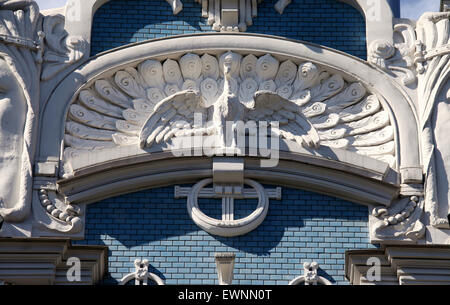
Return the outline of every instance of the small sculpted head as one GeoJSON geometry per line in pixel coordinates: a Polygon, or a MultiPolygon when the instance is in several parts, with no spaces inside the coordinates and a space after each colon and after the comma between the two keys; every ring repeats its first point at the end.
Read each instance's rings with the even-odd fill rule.
{"type": "Polygon", "coordinates": [[[228,80],[231,78],[232,74],[232,69],[233,61],[234,59],[232,54],[230,53],[225,56],[223,64],[224,75],[227,80],[228,80]]]}

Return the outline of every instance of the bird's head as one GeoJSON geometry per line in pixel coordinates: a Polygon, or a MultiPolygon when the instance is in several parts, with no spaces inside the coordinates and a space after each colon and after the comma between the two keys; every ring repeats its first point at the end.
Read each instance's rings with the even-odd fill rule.
{"type": "Polygon", "coordinates": [[[224,59],[223,65],[224,75],[227,80],[229,80],[231,77],[232,72],[233,56],[232,54],[228,54],[224,59]]]}

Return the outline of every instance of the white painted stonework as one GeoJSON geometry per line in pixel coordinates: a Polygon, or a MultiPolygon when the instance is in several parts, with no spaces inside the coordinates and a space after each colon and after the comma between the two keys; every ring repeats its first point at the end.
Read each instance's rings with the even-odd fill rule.
{"type": "Polygon", "coordinates": [[[305,262],[303,265],[303,275],[296,278],[289,282],[289,285],[319,285],[317,284],[326,285],[333,285],[330,281],[323,277],[318,275],[319,264],[316,262],[305,262]]]}
{"type": "MultiPolygon", "coordinates": [[[[70,0],[65,14],[41,15],[35,2],[6,0],[0,3],[4,24],[0,29],[0,84],[3,89],[0,106],[0,215],[3,220],[0,237],[41,237],[84,238],[85,206],[105,198],[149,188],[187,183],[198,184],[191,189],[178,188],[175,193],[179,197],[187,197],[188,214],[199,227],[212,234],[230,236],[244,235],[261,224],[268,211],[269,200],[282,191],[264,189],[261,184],[303,188],[369,206],[370,239],[374,243],[393,244],[450,245],[450,190],[447,177],[450,173],[449,112],[449,31],[450,13],[426,13],[417,22],[393,18],[387,1],[380,1],[380,18],[371,18],[371,8],[363,0],[341,0],[358,8],[367,19],[368,62],[323,46],[280,38],[243,33],[257,16],[257,1],[200,1],[203,15],[218,33],[187,35],[143,42],[89,57],[93,14],[106,0],[70,0]],[[279,160],[274,168],[265,168],[258,162],[271,157],[258,151],[253,155],[249,152],[259,144],[252,142],[258,132],[239,132],[239,123],[262,122],[281,140],[275,150],[279,160]],[[260,202],[258,210],[247,219],[236,222],[232,216],[232,200],[254,194],[244,186],[255,188],[260,202]],[[224,217],[213,221],[198,211],[198,196],[224,197],[224,217]],[[177,145],[193,135],[202,138],[186,147],[177,145]],[[210,155],[201,150],[211,138],[215,138],[210,155]],[[226,122],[231,122],[233,135],[226,139],[226,122]],[[241,150],[239,138],[250,145],[241,150]],[[217,157],[228,157],[220,166],[217,157]]],[[[182,10],[182,1],[168,1],[175,15],[182,10]]],[[[290,1],[279,0],[275,7],[281,14],[290,1]]]]}
{"type": "Polygon", "coordinates": [[[149,265],[149,261],[146,259],[140,260],[142,259],[136,259],[134,262],[135,268],[135,272],[126,275],[120,280],[119,285],[125,285],[129,282],[133,280],[135,281],[135,285],[148,285],[149,280],[154,282],[158,285],[165,285],[164,281],[160,277],[148,271],[149,265]]]}

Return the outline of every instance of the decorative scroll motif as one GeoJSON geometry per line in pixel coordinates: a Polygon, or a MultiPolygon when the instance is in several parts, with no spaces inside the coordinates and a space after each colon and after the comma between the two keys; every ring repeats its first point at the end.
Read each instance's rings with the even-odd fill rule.
{"type": "Polygon", "coordinates": [[[394,76],[400,77],[402,84],[407,86],[413,84],[417,81],[415,65],[418,63],[414,60],[416,49],[416,34],[413,25],[406,20],[401,19],[401,23],[397,23],[394,27],[394,45],[384,40],[377,40],[372,42],[369,47],[368,54],[368,61],[394,76]]]}
{"type": "Polygon", "coordinates": [[[80,37],[68,36],[68,34],[64,28],[65,22],[65,18],[61,15],[55,15],[53,16],[48,16],[44,17],[43,26],[43,31],[45,35],[45,47],[43,69],[42,68],[41,80],[45,81],[51,79],[65,68],[70,65],[80,61],[89,50],[89,46],[87,42],[80,37]]]}
{"type": "Polygon", "coordinates": [[[135,272],[126,275],[120,280],[119,285],[125,285],[130,281],[134,279],[135,281],[135,285],[148,285],[148,280],[154,281],[158,285],[165,285],[164,281],[156,275],[148,271],[149,265],[149,261],[146,259],[143,260],[137,259],[134,262],[135,268],[135,272]]]}
{"type": "MultiPolygon", "coordinates": [[[[202,7],[202,17],[208,18],[208,24],[212,26],[213,30],[218,31],[226,31],[243,32],[247,30],[247,27],[253,25],[253,18],[257,17],[258,11],[258,4],[264,0],[196,0],[202,7]]],[[[279,0],[275,5],[275,10],[281,14],[283,14],[284,9],[291,3],[291,0],[279,0]]],[[[170,2],[172,0],[166,0],[170,2]]]]}
{"type": "Polygon", "coordinates": [[[420,199],[416,196],[411,196],[413,197],[400,199],[393,207],[388,209],[384,207],[373,208],[372,216],[376,218],[375,224],[370,226],[372,233],[376,238],[383,239],[409,239],[415,241],[424,237],[426,229],[424,224],[420,221],[424,211],[424,199],[420,199]]]}
{"type": "MultiPolygon", "coordinates": [[[[56,222],[56,226],[48,225],[47,228],[54,229],[61,232],[68,233],[77,233],[81,231],[83,227],[83,222],[80,216],[80,210],[76,207],[69,205],[65,204],[62,200],[56,198],[57,196],[56,192],[48,190],[41,188],[39,191],[39,200],[41,205],[45,210],[47,214],[51,219],[52,222],[56,222]],[[53,200],[48,196],[50,196],[49,192],[53,193],[52,194],[53,200]]],[[[35,215],[38,221],[45,225],[45,222],[38,218],[38,215],[35,215]]]]}
{"type": "Polygon", "coordinates": [[[227,237],[230,237],[243,235],[257,228],[264,220],[267,214],[269,207],[269,199],[272,198],[279,200],[281,199],[281,188],[271,189],[265,189],[257,182],[249,179],[245,179],[244,184],[251,186],[252,189],[243,188],[239,186],[225,186],[215,185],[214,188],[204,188],[208,185],[213,183],[213,179],[206,179],[199,182],[191,188],[175,187],[175,198],[180,198],[187,197],[187,206],[188,212],[193,221],[201,228],[210,234],[227,237]],[[222,220],[214,219],[206,215],[199,209],[198,198],[222,198],[222,220]],[[250,215],[241,219],[234,219],[234,199],[251,199],[257,197],[258,203],[256,210],[250,215]]]}
{"type": "Polygon", "coordinates": [[[333,285],[330,281],[325,278],[318,275],[319,264],[316,262],[305,262],[303,265],[304,275],[298,277],[292,280],[289,284],[290,285],[315,285],[319,284],[326,285],[333,285]]]}
{"type": "Polygon", "coordinates": [[[321,145],[344,149],[368,156],[393,164],[395,159],[394,130],[391,125],[389,115],[383,108],[377,96],[369,94],[363,85],[357,82],[349,83],[339,74],[333,74],[310,62],[295,63],[289,60],[281,62],[270,54],[258,57],[252,54],[244,55],[228,52],[217,57],[207,54],[186,54],[178,60],[169,59],[164,61],[147,60],[134,67],[129,67],[110,77],[98,79],[90,87],[84,88],[69,109],[65,135],[65,154],[70,155],[73,151],[100,149],[139,144],[143,147],[172,142],[174,138],[195,134],[213,134],[220,131],[220,122],[225,119],[235,121],[279,122],[278,132],[282,138],[310,147],[321,145]],[[219,110],[224,103],[231,106],[228,116],[224,116],[219,110]],[[195,122],[195,114],[201,114],[201,122],[195,122]]]}

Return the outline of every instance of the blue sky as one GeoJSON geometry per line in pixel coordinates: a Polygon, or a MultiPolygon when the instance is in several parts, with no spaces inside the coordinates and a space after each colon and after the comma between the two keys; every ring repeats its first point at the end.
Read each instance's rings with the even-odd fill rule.
{"type": "MultiPolygon", "coordinates": [[[[439,0],[401,0],[401,11],[402,17],[414,19],[417,19],[423,12],[428,11],[438,11],[440,2],[439,0]]],[[[60,7],[66,4],[66,0],[35,0],[39,5],[41,9],[46,9],[60,7]]]]}

